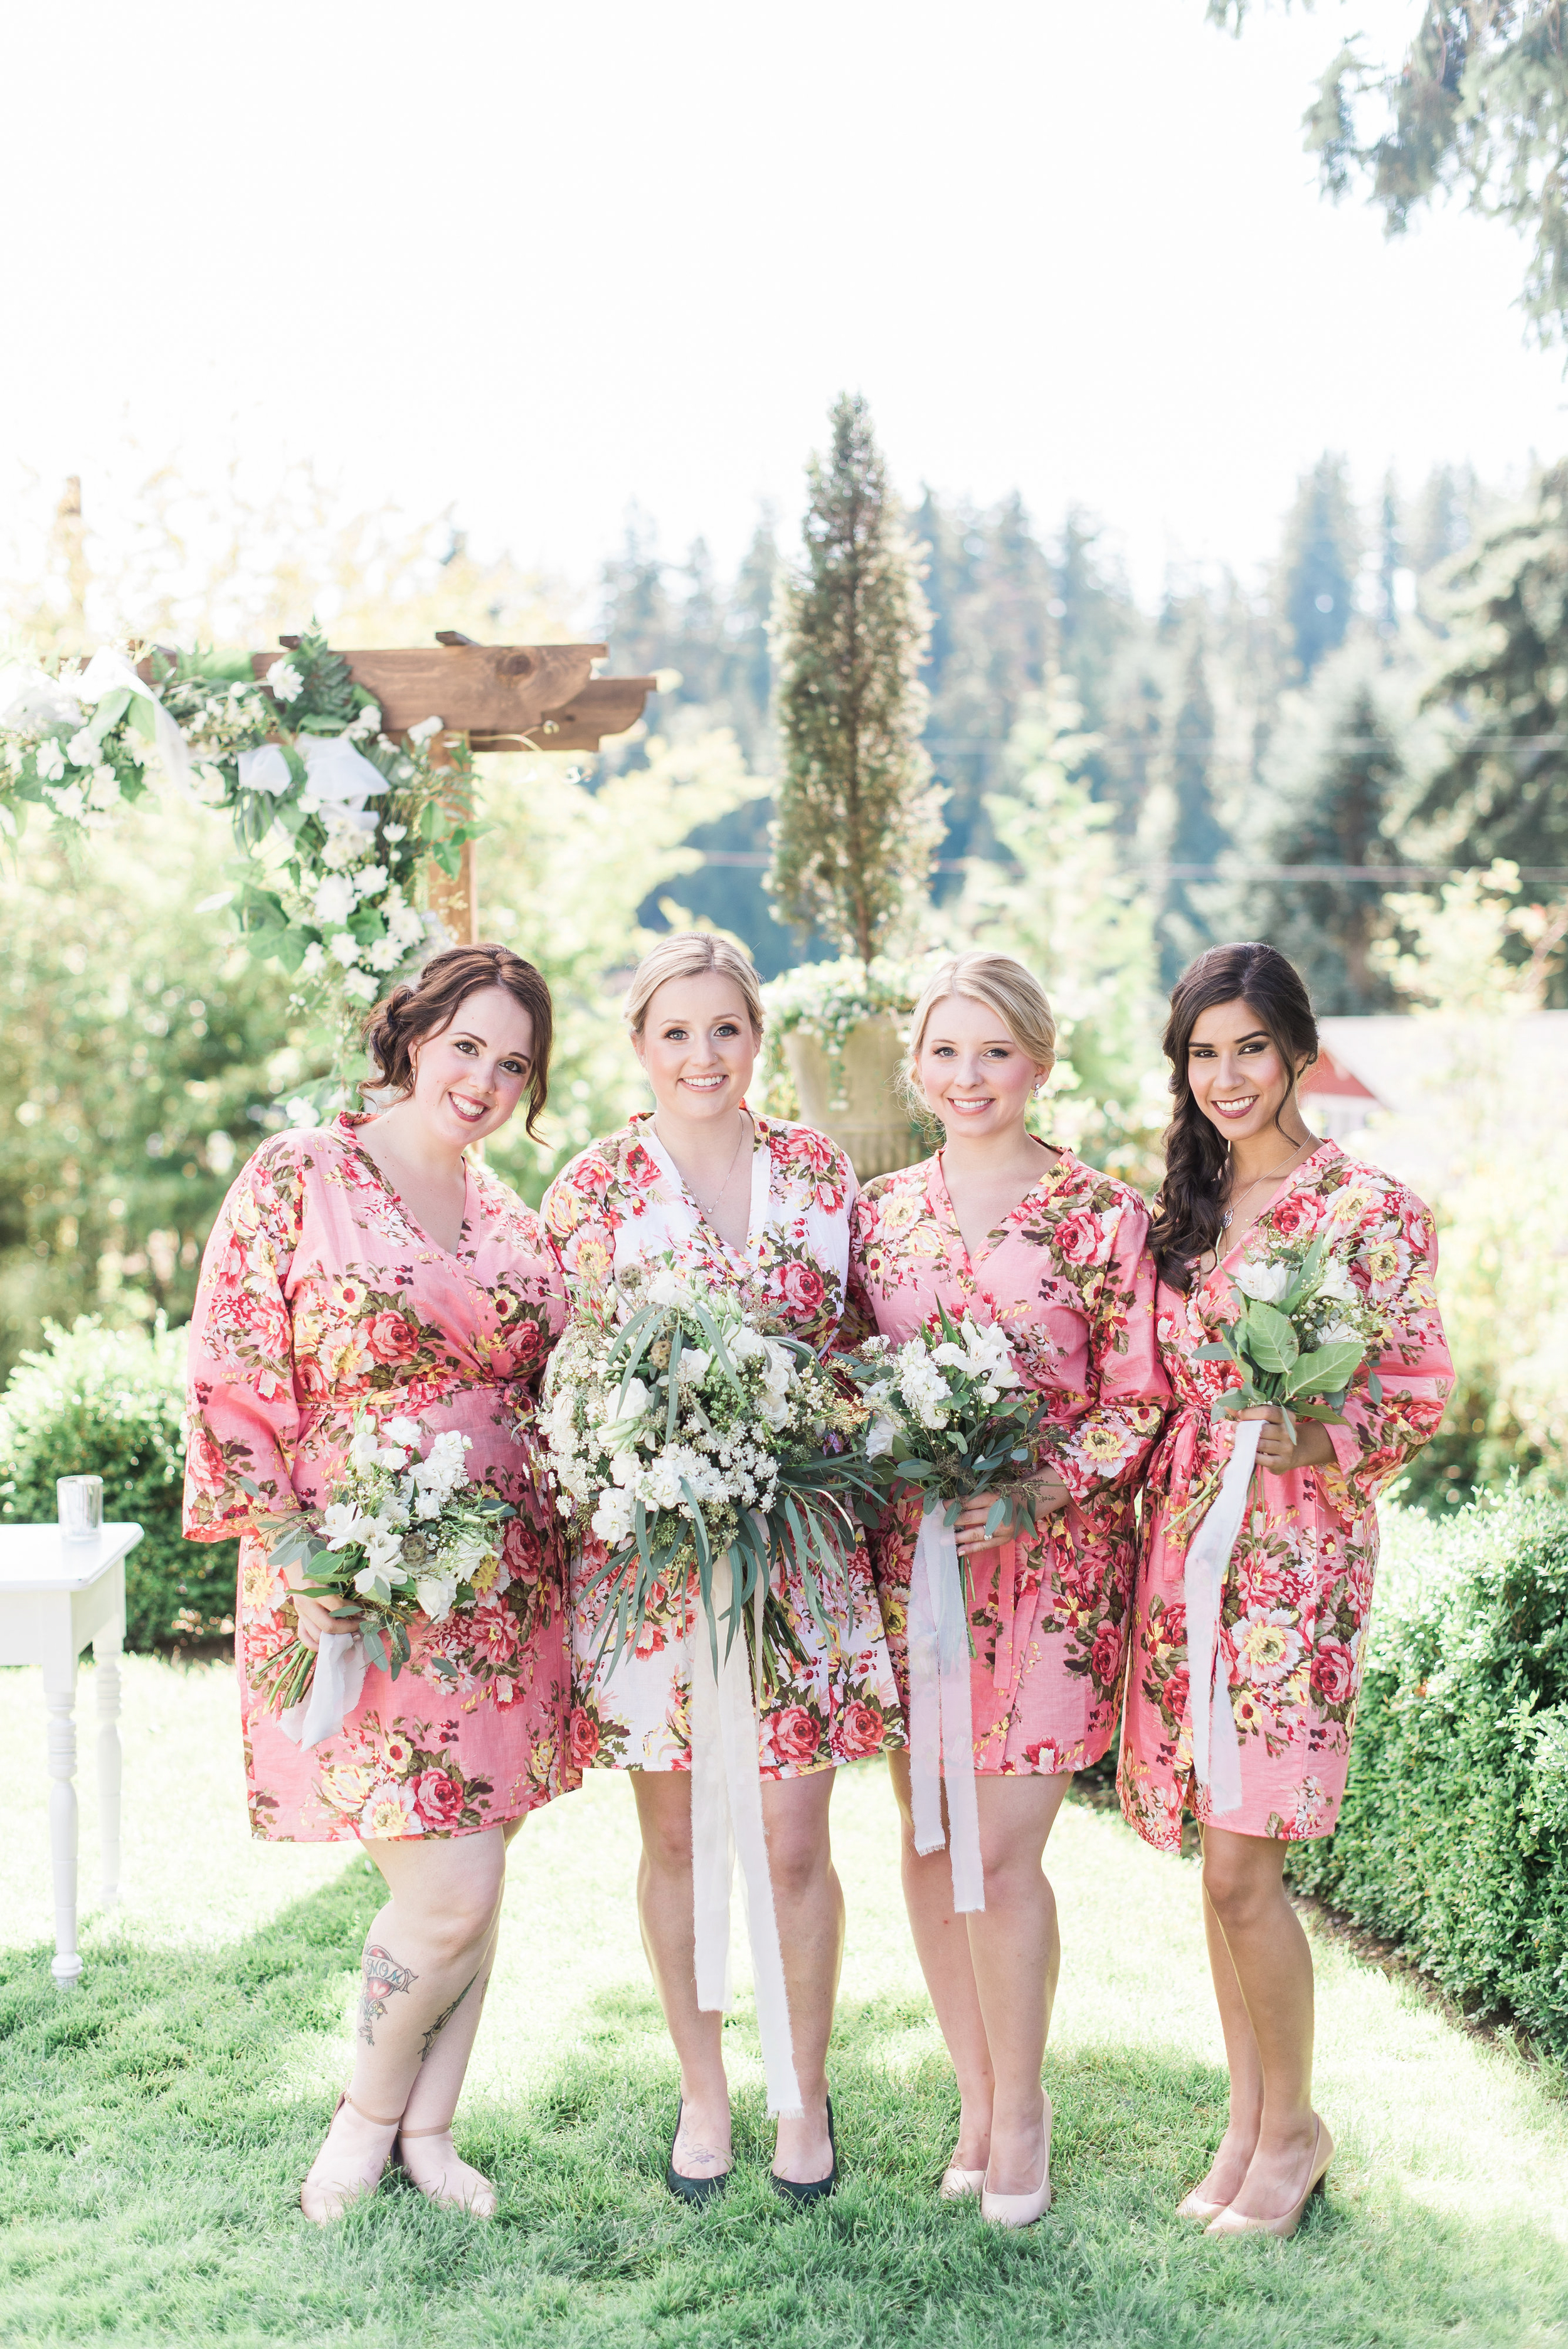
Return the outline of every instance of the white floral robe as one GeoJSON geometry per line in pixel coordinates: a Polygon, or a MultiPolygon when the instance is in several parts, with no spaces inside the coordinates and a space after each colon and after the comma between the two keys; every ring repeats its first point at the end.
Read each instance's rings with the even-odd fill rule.
{"type": "MultiPolygon", "coordinates": [[[[731,1249],[706,1219],[654,1131],[651,1114],[638,1113],[626,1127],[580,1154],[550,1186],[542,1209],[573,1296],[601,1289],[619,1271],[670,1259],[685,1272],[740,1291],[760,1319],[824,1352],[832,1342],[843,1310],[855,1178],[846,1157],[810,1127],[756,1118],[748,1236],[743,1247],[731,1249]]],[[[575,1768],[689,1769],[693,1641],[700,1604],[694,1573],[684,1587],[656,1589],[634,1654],[613,1651],[598,1663],[607,1601],[591,1587],[606,1553],[590,1535],[572,1571],[573,1680],[569,1747],[575,1768]]],[[[848,1565],[848,1590],[823,1640],[791,1575],[779,1594],[807,1661],[782,1682],[760,1716],[759,1764],[764,1777],[787,1778],[870,1756],[905,1740],[867,1550],[861,1544],[848,1565]]]]}

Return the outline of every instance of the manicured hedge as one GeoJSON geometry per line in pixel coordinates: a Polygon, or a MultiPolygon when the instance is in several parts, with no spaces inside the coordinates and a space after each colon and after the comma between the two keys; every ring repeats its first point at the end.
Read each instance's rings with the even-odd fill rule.
{"type": "Polygon", "coordinates": [[[1408,1953],[1470,2012],[1511,2012],[1545,2044],[1568,2054],[1568,1504],[1511,1493],[1477,1502],[1441,1523],[1414,1511],[1387,1511],[1387,1568],[1374,1609],[1370,1657],[1357,1718],[1348,1792],[1335,1837],[1296,1847],[1290,1857],[1293,1881],[1408,1953]]]}
{"type": "Polygon", "coordinates": [[[146,1650],[231,1629],[237,1575],[237,1544],[188,1545],[181,1536],[185,1330],[108,1330],[85,1319],[69,1332],[47,1324],[46,1350],[24,1355],[0,1399],[0,1522],[55,1522],[57,1476],[90,1472],[103,1476],[105,1518],[141,1524],[145,1537],[127,1560],[128,1646],[146,1650]]]}

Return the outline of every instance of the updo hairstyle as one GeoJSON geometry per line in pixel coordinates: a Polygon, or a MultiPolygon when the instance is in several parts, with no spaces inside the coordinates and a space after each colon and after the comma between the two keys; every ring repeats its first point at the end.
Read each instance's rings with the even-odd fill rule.
{"type": "Polygon", "coordinates": [[[533,1040],[528,1083],[525,1131],[531,1139],[547,1098],[549,1061],[552,1038],[552,1003],[548,985],[537,968],[503,944],[484,944],[449,947],[431,957],[414,984],[398,985],[366,1014],[361,1040],[378,1073],[361,1083],[362,1092],[390,1090],[403,1097],[412,1092],[415,1080],[414,1055],[423,1042],[448,1030],[468,996],[491,987],[502,988],[531,1017],[533,1040]]]}
{"type": "Polygon", "coordinates": [[[1149,1239],[1160,1275],[1168,1285],[1183,1292],[1191,1286],[1192,1262],[1216,1245],[1223,1226],[1223,1192],[1230,1143],[1197,1104],[1189,1078],[1189,1049],[1194,1025],[1205,1009],[1240,999],[1273,1043],[1292,1081],[1274,1121],[1284,1139],[1279,1112],[1295,1098],[1298,1063],[1316,1061],[1320,1043],[1308,990],[1295,967],[1275,948],[1264,942],[1237,942],[1212,947],[1189,966],[1174,988],[1161,1046],[1171,1066],[1169,1085],[1177,1108],[1164,1136],[1167,1172],[1156,1199],[1149,1239]]]}
{"type": "Polygon", "coordinates": [[[624,1000],[623,1016],[633,1037],[642,1037],[651,1000],[659,987],[667,982],[714,972],[735,983],[746,1002],[754,1037],[760,1038],[764,1023],[764,1011],[758,972],[741,949],[730,940],[708,932],[673,933],[657,943],[637,966],[624,1000]]]}
{"type": "Polygon", "coordinates": [[[1057,1054],[1057,1027],[1049,1001],[1040,983],[1021,961],[1004,954],[972,950],[952,957],[939,966],[927,983],[912,1014],[908,1047],[900,1073],[900,1090],[918,1117],[930,1121],[936,1117],[919,1085],[915,1069],[931,1018],[937,1005],[951,996],[961,996],[982,1003],[996,1016],[1020,1050],[1046,1072],[1053,1067],[1057,1054]]]}

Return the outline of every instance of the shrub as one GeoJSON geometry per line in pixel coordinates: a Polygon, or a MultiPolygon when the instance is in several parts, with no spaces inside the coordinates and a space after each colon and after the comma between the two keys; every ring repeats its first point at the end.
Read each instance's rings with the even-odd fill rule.
{"type": "Polygon", "coordinates": [[[104,1479],[104,1518],[140,1524],[144,1537],[126,1561],[127,1644],[137,1650],[231,1630],[237,1573],[237,1544],[188,1545],[181,1534],[185,1331],[167,1330],[160,1318],[153,1330],[107,1330],[97,1319],[81,1319],[71,1331],[46,1323],[46,1351],[24,1353],[0,1400],[0,1522],[53,1523],[57,1515],[56,1478],[69,1474],[98,1474],[104,1479]]]}
{"type": "Polygon", "coordinates": [[[1349,1787],[1336,1836],[1292,1850],[1292,1880],[1408,1952],[1467,2009],[1483,2013],[1507,2009],[1557,2053],[1568,2053],[1568,1506],[1555,1496],[1513,1491],[1479,1500],[1442,1522],[1408,1511],[1389,1511],[1389,1570],[1380,1592],[1356,1731],[1349,1787]]]}

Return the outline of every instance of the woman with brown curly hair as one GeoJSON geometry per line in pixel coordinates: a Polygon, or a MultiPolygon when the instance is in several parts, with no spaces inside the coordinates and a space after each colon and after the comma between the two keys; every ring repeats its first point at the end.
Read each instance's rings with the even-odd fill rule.
{"type": "Polygon", "coordinates": [[[1178,1850],[1184,1807],[1198,1818],[1203,1840],[1203,1919],[1232,2082],[1229,2124],[1208,2173],[1180,2207],[1215,2235],[1293,2232],[1335,2149],[1311,2103],[1314,1992],[1310,1949],[1283,1885],[1287,1844],[1332,1833],[1344,1793],[1377,1551],[1377,1495],[1436,1432],[1452,1377],[1433,1289],[1437,1243],[1428,1209],[1397,1181],[1310,1132],[1296,1091],[1319,1046],[1311,1005],[1299,974],[1272,946],[1250,942],[1211,947],[1178,981],[1164,1039],[1175,1108],[1150,1239],[1158,1270],[1157,1330],[1176,1405],[1148,1473],[1119,1785],[1127,1817],[1151,1844],[1178,1850]],[[1315,1242],[1326,1248],[1324,1299],[1368,1349],[1334,1423],[1264,1406],[1237,1414],[1223,1408],[1240,1371],[1217,1343],[1245,1295],[1273,1303],[1315,1242]],[[1232,1452],[1255,1443],[1255,1472],[1234,1478],[1222,1506],[1232,1452]],[[1211,1507],[1217,1526],[1198,1540],[1211,1507]]]}
{"type": "Polygon", "coordinates": [[[507,1833],[562,1789],[563,1724],[569,1688],[558,1539],[527,1441],[517,1433],[566,1310],[561,1270],[535,1215],[468,1154],[525,1102],[530,1132],[546,1099],[552,1003],[540,972],[502,946],[451,947],[369,1014],[364,1032],[388,1107],[267,1140],[235,1180],[208,1244],[191,1330],[185,1533],[197,1541],[242,1537],[237,1651],[253,1833],[273,1840],[363,1842],[390,1894],[366,1936],[354,2074],[300,2197],[306,2217],[324,2223],[377,2185],[396,2147],[413,2183],[433,2200],[491,2215],[493,2189],[454,2152],[450,2129],[494,1954],[507,1833]],[[271,1563],[279,1538],[318,1513],[339,1472],[356,1412],[468,1437],[468,1472],[514,1504],[495,1585],[475,1608],[410,1626],[414,1653],[396,1681],[373,1666],[336,1730],[304,1746],[305,1723],[277,1719],[253,1683],[268,1658],[299,1633],[312,1648],[355,1619],[299,1589],[300,1569],[271,1563]]]}

